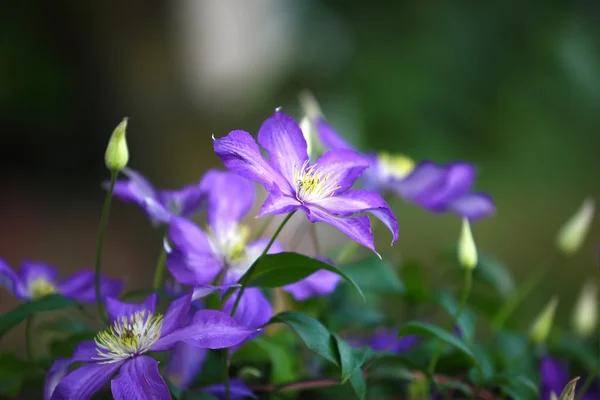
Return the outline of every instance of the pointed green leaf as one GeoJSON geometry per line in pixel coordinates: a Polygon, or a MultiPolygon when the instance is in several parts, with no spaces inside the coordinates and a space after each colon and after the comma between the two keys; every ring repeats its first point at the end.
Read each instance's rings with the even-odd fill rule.
{"type": "Polygon", "coordinates": [[[381,293],[404,293],[405,287],[391,265],[387,261],[380,259],[376,256],[371,256],[357,263],[340,266],[340,269],[356,282],[360,282],[361,288],[365,291],[369,291],[381,293]]]}
{"type": "Polygon", "coordinates": [[[360,368],[355,370],[351,377],[349,381],[357,396],[361,400],[366,400],[367,394],[367,389],[366,382],[361,369],[360,368]]]}
{"type": "Polygon", "coordinates": [[[296,253],[290,252],[285,252],[274,254],[268,254],[262,257],[254,268],[251,278],[247,285],[250,287],[264,287],[271,288],[284,286],[296,282],[305,278],[321,269],[330,271],[340,276],[354,287],[364,300],[364,296],[359,286],[346,273],[331,265],[316,259],[296,253]]]}
{"type": "Polygon", "coordinates": [[[366,361],[372,357],[374,353],[372,349],[366,346],[359,348],[353,348],[345,341],[337,335],[333,334],[337,345],[342,372],[342,383],[349,379],[354,373],[356,369],[360,369],[366,361]]]}
{"type": "MultiPolygon", "coordinates": [[[[465,307],[462,311],[460,316],[457,321],[457,324],[464,338],[467,343],[472,343],[475,335],[475,319],[473,313],[465,307]]],[[[459,308],[459,305],[455,298],[449,293],[444,292],[437,296],[436,295],[436,300],[448,313],[453,320],[455,318],[459,308]]]]}
{"type": "Polygon", "coordinates": [[[575,394],[576,383],[581,378],[577,377],[576,377],[569,382],[563,390],[558,400],[574,400],[575,394]]]}
{"type": "Polygon", "coordinates": [[[4,314],[0,315],[0,338],[7,332],[21,323],[30,316],[38,312],[51,311],[75,306],[79,303],[73,300],[57,294],[52,294],[30,302],[23,303],[16,308],[4,314]]]}

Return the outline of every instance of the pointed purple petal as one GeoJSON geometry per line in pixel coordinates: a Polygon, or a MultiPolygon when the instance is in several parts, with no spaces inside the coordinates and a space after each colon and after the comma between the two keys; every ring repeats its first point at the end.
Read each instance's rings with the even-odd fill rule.
{"type": "Polygon", "coordinates": [[[201,371],[208,349],[200,348],[181,342],[176,344],[172,351],[164,374],[178,389],[183,390],[187,388],[192,383],[194,379],[201,371]]]}
{"type": "Polygon", "coordinates": [[[447,205],[447,211],[453,212],[470,220],[476,220],[491,215],[495,213],[495,205],[491,197],[486,194],[480,193],[473,193],[465,195],[454,200],[447,205]]]}
{"type": "Polygon", "coordinates": [[[322,169],[323,174],[327,176],[328,181],[335,182],[335,186],[341,186],[333,193],[342,193],[350,189],[357,180],[369,166],[369,161],[365,158],[352,150],[346,149],[334,149],[323,154],[314,164],[315,170],[322,169]]]}
{"type": "Polygon", "coordinates": [[[540,372],[541,390],[542,398],[550,398],[550,392],[554,392],[559,395],[568,382],[569,381],[569,377],[566,366],[561,362],[549,356],[544,356],[540,362],[540,372]]]}
{"type": "Polygon", "coordinates": [[[109,320],[112,324],[117,318],[124,316],[128,317],[132,315],[136,312],[145,310],[152,314],[154,312],[158,297],[156,294],[152,294],[146,298],[143,303],[139,304],[129,303],[124,303],[114,298],[106,298],[106,308],[109,320]]]}
{"type": "Polygon", "coordinates": [[[411,173],[403,180],[397,181],[394,188],[398,195],[407,199],[419,203],[419,199],[426,200],[426,196],[434,190],[442,185],[446,176],[446,172],[444,168],[428,161],[425,161],[417,165],[411,173]]]}
{"type": "Polygon", "coordinates": [[[433,192],[429,194],[429,198],[426,200],[430,207],[442,207],[451,200],[461,196],[469,191],[474,183],[476,175],[476,171],[473,165],[463,162],[459,162],[446,166],[446,174],[442,185],[433,192]]]}
{"type": "MultiPolygon", "coordinates": [[[[72,298],[81,302],[94,302],[96,297],[95,294],[95,287],[94,283],[95,275],[93,271],[81,271],[75,273],[62,281],[59,285],[58,289],[64,296],[72,298]]],[[[117,297],[123,288],[124,282],[120,280],[105,278],[101,278],[101,284],[100,288],[102,297],[117,297]]]]}
{"type": "Polygon", "coordinates": [[[93,363],[85,365],[75,370],[69,374],[57,385],[53,394],[50,400],[89,400],[95,392],[101,388],[121,366],[122,362],[103,364],[93,363]]]}
{"type": "MultiPolygon", "coordinates": [[[[237,379],[230,379],[230,394],[231,400],[235,400],[247,398],[251,398],[256,399],[257,397],[241,380],[237,379]]],[[[226,392],[224,384],[216,384],[203,388],[201,391],[205,393],[211,394],[221,399],[226,399],[226,392]]]]}
{"type": "Polygon", "coordinates": [[[320,140],[323,145],[326,149],[349,149],[354,150],[354,147],[344,140],[334,129],[328,122],[323,119],[319,119],[315,124],[316,130],[320,140]]]}
{"type": "MultiPolygon", "coordinates": [[[[134,202],[142,206],[144,198],[151,198],[156,199],[156,194],[155,190],[149,181],[141,174],[129,168],[124,168],[123,173],[130,179],[126,180],[117,180],[117,181],[113,190],[113,196],[125,202],[134,202]]],[[[103,185],[108,189],[108,182],[103,185]]]]}
{"type": "Polygon", "coordinates": [[[257,330],[249,329],[241,325],[228,315],[222,312],[214,310],[203,310],[197,312],[194,316],[192,321],[189,325],[166,336],[160,338],[152,347],[152,351],[162,351],[170,349],[178,342],[184,342],[197,347],[215,349],[229,347],[233,346],[241,342],[257,330]]]}
{"type": "Polygon", "coordinates": [[[299,208],[301,204],[295,197],[288,196],[283,194],[277,187],[274,187],[269,194],[267,198],[261,207],[258,217],[263,217],[267,215],[274,214],[286,214],[291,212],[299,208]]]}
{"type": "Polygon", "coordinates": [[[56,268],[45,263],[39,262],[24,261],[21,265],[18,275],[25,286],[28,286],[28,283],[38,279],[44,279],[52,283],[56,282],[58,279],[58,272],[56,268]]]}
{"type": "Polygon", "coordinates": [[[0,286],[16,296],[22,299],[26,296],[26,288],[24,288],[22,283],[17,274],[4,260],[0,258],[0,286]]]}
{"type": "Polygon", "coordinates": [[[272,116],[265,120],[259,130],[258,137],[258,143],[268,151],[271,165],[280,172],[285,177],[293,188],[295,185],[294,170],[301,168],[308,159],[307,148],[307,144],[303,134],[297,122],[290,116],[281,112],[277,111],[272,116]]]}
{"type": "Polygon", "coordinates": [[[378,193],[364,190],[351,190],[351,191],[319,201],[318,205],[328,212],[332,214],[348,217],[363,212],[369,212],[379,219],[392,233],[393,237],[392,244],[398,239],[398,225],[397,220],[387,203],[378,193]]]}
{"type": "MultiPolygon", "coordinates": [[[[244,326],[251,328],[258,329],[268,322],[272,316],[272,306],[263,294],[259,288],[249,288],[245,290],[239,303],[235,314],[234,319],[244,326]]],[[[226,302],[223,307],[223,311],[228,315],[232,312],[233,305],[237,296],[237,290],[226,302]]]]}
{"type": "Polygon", "coordinates": [[[255,192],[253,183],[247,179],[228,171],[211,170],[206,173],[201,182],[201,186],[204,187],[208,194],[208,204],[207,217],[209,225],[215,232],[221,232],[226,231],[240,222],[245,215],[251,210],[254,200],[255,192]]]}
{"type": "Polygon", "coordinates": [[[68,374],[70,366],[72,362],[71,359],[65,358],[57,358],[54,362],[46,375],[44,386],[44,400],[49,400],[51,397],[56,387],[63,378],[68,374]]]}
{"type": "Polygon", "coordinates": [[[268,161],[264,159],[260,152],[259,147],[249,133],[239,130],[230,132],[225,138],[214,139],[214,148],[215,152],[222,160],[227,168],[236,173],[248,179],[256,181],[264,186],[269,192],[273,185],[277,185],[283,191],[291,191],[290,185],[280,172],[274,169],[268,161]]]}
{"type": "Polygon", "coordinates": [[[172,214],[184,217],[194,216],[204,204],[206,200],[206,191],[199,183],[194,185],[187,185],[178,190],[163,190],[158,193],[158,197],[160,198],[160,202],[172,214]]]}
{"type": "Polygon", "coordinates": [[[190,309],[192,298],[192,292],[177,299],[172,302],[164,315],[163,325],[161,331],[161,336],[165,336],[177,329],[184,323],[184,320],[188,313],[190,309]]]}
{"type": "Polygon", "coordinates": [[[324,222],[336,228],[358,243],[370,249],[375,252],[374,241],[373,235],[370,228],[370,222],[368,216],[361,216],[349,218],[341,217],[335,217],[316,207],[309,207],[310,213],[307,214],[308,219],[312,222],[324,222]]]}
{"type": "Polygon", "coordinates": [[[90,340],[88,341],[84,341],[79,344],[76,348],[71,357],[72,362],[94,362],[98,356],[97,347],[95,341],[90,340]]]}
{"type": "Polygon", "coordinates": [[[341,277],[335,273],[325,270],[320,270],[299,281],[289,285],[284,286],[283,289],[292,295],[296,300],[303,301],[313,297],[328,295],[334,291],[340,281],[341,277]]]}
{"type": "Polygon", "coordinates": [[[115,400],[128,400],[132,399],[143,400],[170,400],[171,396],[168,387],[160,374],[158,370],[158,361],[147,356],[137,356],[123,364],[119,373],[111,382],[111,390],[115,400]]]}

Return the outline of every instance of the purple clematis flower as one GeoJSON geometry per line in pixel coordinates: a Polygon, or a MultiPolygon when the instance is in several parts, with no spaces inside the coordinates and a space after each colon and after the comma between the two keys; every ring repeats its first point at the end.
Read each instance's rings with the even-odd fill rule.
{"type": "Polygon", "coordinates": [[[206,188],[200,184],[192,185],[188,185],[179,190],[156,190],[146,178],[137,172],[126,167],[122,172],[129,178],[125,180],[118,180],[115,184],[113,195],[123,201],[135,203],[142,207],[151,219],[153,223],[169,223],[171,216],[189,217],[198,212],[202,205],[205,197],[206,188]]]}
{"type": "MultiPolygon", "coordinates": [[[[245,399],[249,398],[256,399],[257,397],[241,380],[237,379],[232,379],[230,382],[230,396],[232,400],[236,400],[245,399]]],[[[223,400],[227,399],[225,388],[223,384],[217,384],[215,385],[207,386],[200,391],[211,394],[216,397],[223,400]]]]}
{"type": "MultiPolygon", "coordinates": [[[[313,297],[318,297],[327,295],[333,292],[342,278],[338,275],[326,270],[320,270],[299,281],[282,287],[282,289],[288,292],[296,300],[303,301],[313,297]]],[[[316,258],[322,261],[334,265],[334,261],[321,257],[316,258]]]]}
{"type": "MultiPolygon", "coordinates": [[[[95,276],[94,271],[86,270],[75,273],[59,282],[58,272],[55,268],[44,263],[24,261],[18,273],[13,270],[0,258],[0,287],[4,287],[22,301],[31,301],[55,293],[68,297],[81,302],[92,302],[96,301],[94,284],[95,276]]],[[[102,296],[118,296],[125,284],[120,280],[101,278],[101,290],[102,296]]]]}
{"type": "MultiPolygon", "coordinates": [[[[540,380],[540,394],[542,400],[550,400],[552,391],[558,397],[566,386],[570,379],[566,365],[558,360],[547,355],[543,357],[540,361],[539,367],[541,379],[540,380]]],[[[581,398],[581,400],[600,400],[600,379],[596,379],[592,385],[581,398]]]]}
{"type": "MultiPolygon", "coordinates": [[[[465,162],[457,162],[444,165],[439,165],[429,161],[425,161],[415,166],[411,159],[400,155],[392,156],[386,153],[376,154],[370,154],[365,156],[369,161],[370,166],[363,176],[363,184],[366,189],[376,191],[380,193],[392,193],[433,212],[439,213],[450,212],[474,220],[493,214],[495,210],[494,201],[486,194],[472,191],[476,176],[476,170],[474,166],[465,162]]],[[[314,123],[319,141],[328,149],[354,149],[323,119],[319,119],[314,123]]]]}
{"type": "Polygon", "coordinates": [[[369,336],[364,338],[349,340],[353,345],[360,346],[368,345],[375,351],[387,351],[396,354],[402,353],[407,351],[414,347],[419,341],[419,336],[412,335],[401,337],[397,336],[398,329],[379,329],[369,336]]]}
{"type": "Polygon", "coordinates": [[[141,304],[132,304],[124,303],[112,298],[107,298],[106,307],[112,326],[98,334],[94,341],[87,341],[80,344],[70,359],[71,363],[87,363],[66,375],[65,359],[57,360],[46,380],[45,393],[51,393],[51,400],[74,399],[87,400],[118,372],[117,376],[110,381],[113,397],[118,400],[133,399],[171,399],[169,390],[158,370],[158,361],[143,354],[150,352],[157,352],[169,350],[181,342],[197,347],[214,349],[230,347],[239,343],[255,331],[239,324],[223,312],[212,310],[197,311],[188,322],[192,297],[191,293],[172,302],[164,316],[155,312],[157,296],[152,294],[141,304]],[[62,375],[62,379],[56,379],[62,375]]]}
{"type": "Polygon", "coordinates": [[[372,214],[383,222],[390,230],[393,236],[392,244],[398,238],[398,226],[397,221],[390,208],[380,195],[375,192],[363,190],[350,190],[355,181],[369,165],[369,161],[351,149],[334,149],[325,153],[311,165],[307,152],[307,143],[299,126],[293,118],[276,110],[274,115],[266,120],[259,129],[258,142],[269,152],[269,161],[262,157],[258,146],[249,133],[239,130],[230,132],[226,137],[214,140],[214,148],[216,153],[230,170],[247,178],[261,183],[270,194],[260,210],[259,216],[289,213],[299,209],[305,212],[310,222],[324,222],[333,226],[360,244],[374,251],[374,241],[368,216],[359,214],[367,212],[372,214]]]}

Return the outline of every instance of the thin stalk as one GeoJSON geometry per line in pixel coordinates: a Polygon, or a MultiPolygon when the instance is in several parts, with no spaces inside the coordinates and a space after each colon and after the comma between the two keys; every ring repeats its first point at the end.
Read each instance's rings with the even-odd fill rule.
{"type": "Polygon", "coordinates": [[[287,222],[288,222],[295,212],[295,210],[286,216],[276,230],[265,248],[261,254],[242,277],[240,281],[241,287],[239,290],[230,315],[233,317],[234,316],[242,296],[245,290],[245,288],[261,258],[268,253],[272,245],[276,239],[287,222]]]}
{"type": "Polygon", "coordinates": [[[229,370],[229,349],[227,348],[222,350],[224,366],[224,372],[223,377],[225,389],[225,394],[226,400],[231,400],[231,391],[230,387],[229,370]]]}
{"type": "Polygon", "coordinates": [[[107,322],[104,307],[102,300],[100,285],[101,283],[101,264],[103,244],[105,234],[108,222],[113,194],[115,184],[118,174],[118,170],[113,170],[111,173],[111,178],[109,187],[106,195],[102,212],[98,231],[95,264],[95,289],[97,309],[100,317],[103,321],[107,322]]]}
{"type": "Polygon", "coordinates": [[[315,253],[315,257],[321,255],[321,251],[319,243],[315,224],[314,223],[310,223],[310,234],[312,241],[313,248],[315,253]]]}
{"type": "Polygon", "coordinates": [[[26,347],[27,357],[29,361],[32,365],[36,365],[33,349],[33,329],[34,313],[27,318],[26,323],[25,331],[26,339],[26,347]]]}
{"type": "Polygon", "coordinates": [[[166,250],[163,246],[159,256],[155,270],[153,282],[153,290],[156,291],[162,289],[166,264],[166,260],[167,254],[166,250]]]}

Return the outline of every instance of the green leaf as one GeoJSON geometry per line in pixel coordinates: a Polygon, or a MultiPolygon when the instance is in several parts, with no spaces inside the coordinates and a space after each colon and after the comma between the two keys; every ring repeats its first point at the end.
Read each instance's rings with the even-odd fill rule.
{"type": "Polygon", "coordinates": [[[360,370],[364,363],[374,355],[373,350],[369,347],[365,346],[360,348],[353,348],[339,336],[334,334],[340,361],[342,373],[342,383],[351,378],[356,370],[360,370]]]}
{"type": "Polygon", "coordinates": [[[50,353],[54,359],[57,358],[66,358],[71,357],[75,349],[80,343],[84,341],[93,340],[96,334],[97,333],[89,331],[87,332],[83,332],[77,333],[66,338],[58,340],[53,340],[50,344],[50,353]]]}
{"type": "Polygon", "coordinates": [[[25,361],[18,359],[13,354],[2,354],[0,357],[0,394],[11,396],[15,396],[19,394],[26,375],[30,370],[31,367],[25,361]]]}
{"type": "Polygon", "coordinates": [[[410,322],[400,327],[398,334],[399,337],[410,335],[415,335],[424,337],[435,338],[455,348],[465,355],[479,370],[480,368],[476,358],[472,352],[461,339],[447,331],[431,324],[419,322],[410,322]]]}
{"type": "Polygon", "coordinates": [[[536,384],[528,378],[524,376],[506,375],[499,375],[485,383],[500,388],[502,391],[516,400],[520,400],[539,399],[539,390],[536,384]]]}
{"type": "Polygon", "coordinates": [[[365,379],[362,371],[360,368],[355,370],[351,377],[349,381],[353,389],[357,396],[361,400],[366,400],[367,390],[365,379]]]}
{"type": "Polygon", "coordinates": [[[507,268],[497,260],[488,255],[483,254],[479,256],[478,264],[474,270],[474,275],[475,279],[482,281],[493,288],[501,295],[506,298],[514,292],[516,287],[512,276],[507,268]]]}
{"type": "Polygon", "coordinates": [[[283,312],[271,318],[268,324],[277,323],[283,323],[289,326],[302,340],[308,348],[317,354],[340,367],[340,363],[335,340],[331,333],[318,321],[304,314],[296,312],[283,312]]]}
{"type": "Polygon", "coordinates": [[[431,296],[426,283],[423,273],[423,269],[421,265],[412,261],[410,261],[403,264],[400,270],[400,275],[406,287],[405,294],[408,300],[413,303],[417,303],[430,300],[431,296]]]}
{"type": "MultiPolygon", "coordinates": [[[[457,322],[457,324],[461,331],[464,338],[467,343],[472,343],[475,335],[475,319],[471,311],[464,307],[457,322]]],[[[448,313],[452,319],[454,319],[459,308],[459,305],[455,298],[449,293],[444,292],[437,296],[436,295],[436,300],[448,313]]]]}
{"type": "Polygon", "coordinates": [[[581,378],[577,377],[576,377],[569,382],[563,390],[558,400],[574,400],[575,394],[576,383],[581,378]]]}
{"type": "Polygon", "coordinates": [[[50,311],[77,306],[77,302],[57,294],[52,294],[45,297],[29,302],[23,303],[16,308],[4,314],[0,315],[0,338],[7,332],[21,323],[30,316],[38,312],[50,311]]]}
{"type": "Polygon", "coordinates": [[[381,293],[405,293],[405,287],[391,265],[386,261],[380,259],[374,255],[357,263],[340,266],[340,269],[356,282],[360,282],[361,288],[365,291],[369,291],[381,293]]]}
{"type": "Polygon", "coordinates": [[[268,354],[272,366],[271,371],[271,382],[277,384],[293,381],[299,377],[295,365],[295,359],[289,349],[279,344],[268,341],[261,337],[252,340],[261,350],[268,354]]]}
{"type": "Polygon", "coordinates": [[[364,296],[359,286],[346,274],[334,266],[310,257],[296,253],[290,252],[284,252],[275,254],[268,254],[260,258],[254,269],[250,280],[247,285],[250,287],[262,287],[271,288],[284,286],[298,281],[305,278],[321,269],[330,271],[340,276],[352,285],[364,300],[364,296]]]}

